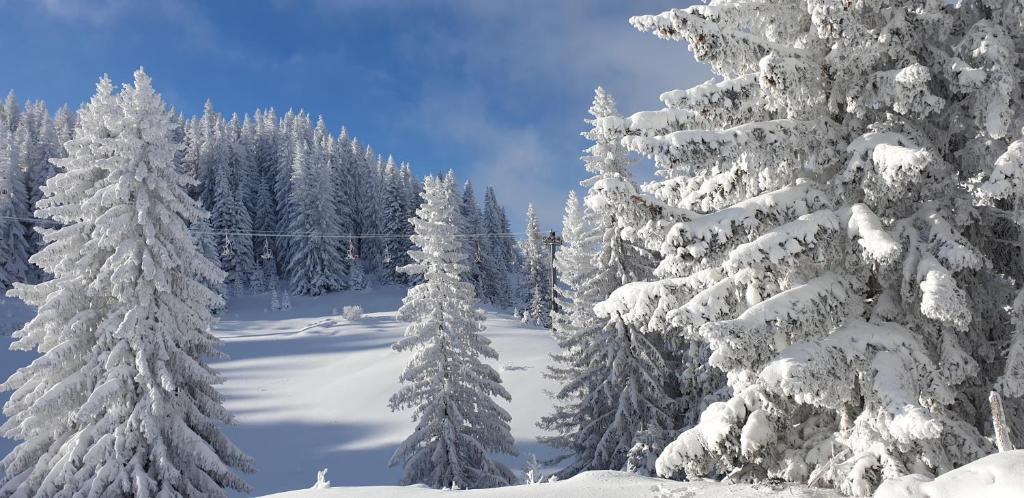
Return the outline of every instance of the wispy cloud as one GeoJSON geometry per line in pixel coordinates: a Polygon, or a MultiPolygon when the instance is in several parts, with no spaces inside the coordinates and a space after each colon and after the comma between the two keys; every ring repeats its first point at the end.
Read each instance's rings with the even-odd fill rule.
{"type": "Polygon", "coordinates": [[[130,0],[39,0],[39,5],[46,14],[68,21],[85,22],[97,25],[108,23],[117,19],[131,9],[133,4],[130,0]]]}
{"type": "Polygon", "coordinates": [[[531,0],[516,2],[462,2],[439,0],[433,3],[452,18],[450,25],[425,24],[412,26],[403,34],[402,45],[409,58],[429,61],[463,77],[456,85],[423,85],[421,105],[414,120],[440,140],[453,140],[475,149],[476,160],[471,168],[472,175],[496,186],[503,200],[518,211],[516,219],[520,221],[527,202],[534,201],[545,226],[555,226],[560,219],[564,196],[586,174],[578,158],[585,143],[579,137],[594,86],[602,85],[616,96],[623,113],[660,107],[657,97],[662,91],[691,85],[707,78],[709,74],[689,56],[684,45],[661,41],[630,28],[627,15],[661,11],[670,5],[640,6],[619,16],[607,14],[607,2],[588,1],[558,2],[531,0]],[[532,105],[531,98],[577,109],[542,109],[532,105]]]}

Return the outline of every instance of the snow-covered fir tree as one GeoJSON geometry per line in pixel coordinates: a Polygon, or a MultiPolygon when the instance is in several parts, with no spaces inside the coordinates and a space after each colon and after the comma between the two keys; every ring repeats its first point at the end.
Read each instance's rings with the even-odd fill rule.
{"type": "MultiPolygon", "coordinates": [[[[624,203],[648,221],[618,222],[625,238],[663,255],[651,282],[626,284],[599,307],[604,314],[651,335],[680,337],[682,353],[699,363],[701,347],[710,347],[710,365],[726,374],[731,396],[704,409],[699,423],[666,448],[656,463],[659,474],[766,476],[830,486],[851,494],[868,495],[882,478],[909,473],[939,474],[993,451],[987,414],[987,395],[992,386],[1019,396],[1024,373],[1019,347],[1019,309],[1010,306],[1024,276],[1019,263],[1018,158],[1013,142],[1021,139],[1020,77],[1021,5],[1017,2],[826,2],[791,0],[742,2],[713,0],[708,4],[631,19],[634,26],[663,38],[685,41],[698,60],[708,64],[719,78],[694,87],[661,94],[664,109],[598,120],[605,136],[655,160],[660,178],[624,203]]],[[[1020,399],[1007,400],[1008,410],[1020,410],[1020,399]]]]}
{"type": "Polygon", "coordinates": [[[598,248],[592,232],[585,223],[583,212],[575,191],[571,191],[566,206],[562,229],[563,244],[556,254],[555,264],[558,278],[557,300],[558,308],[553,314],[552,330],[560,349],[545,375],[559,384],[559,389],[552,394],[555,404],[554,412],[542,418],[538,427],[557,434],[542,437],[541,441],[565,452],[548,462],[554,465],[585,451],[575,437],[577,428],[588,423],[582,417],[585,407],[580,404],[596,386],[589,383],[586,377],[589,358],[585,357],[591,343],[595,342],[602,326],[592,308],[606,296],[599,296],[587,285],[594,276],[593,260],[598,248]]]}
{"type": "Polygon", "coordinates": [[[20,114],[20,108],[17,102],[17,97],[14,90],[10,90],[5,99],[4,103],[0,104],[0,125],[8,131],[12,133],[16,131],[20,114]]]}
{"type": "Polygon", "coordinates": [[[488,187],[485,193],[485,197],[482,224],[482,230],[487,241],[482,248],[488,250],[480,252],[480,266],[482,282],[482,293],[481,298],[498,306],[509,307],[513,305],[512,282],[510,276],[515,267],[515,241],[512,237],[508,223],[504,213],[498,202],[493,187],[488,187]]]}
{"type": "Polygon", "coordinates": [[[551,318],[550,257],[548,249],[544,243],[544,236],[539,227],[539,223],[533,205],[529,203],[527,211],[527,218],[526,237],[523,241],[522,245],[525,279],[520,299],[523,306],[523,321],[547,327],[551,325],[551,318]]]}
{"type": "Polygon", "coordinates": [[[463,237],[463,252],[467,255],[465,280],[473,285],[477,296],[482,296],[484,292],[483,285],[484,276],[482,266],[484,262],[483,254],[490,251],[490,238],[483,235],[482,213],[478,204],[472,183],[467,181],[464,186],[461,202],[459,209],[461,223],[459,232],[463,237]]]}
{"type": "Polygon", "coordinates": [[[279,216],[277,200],[274,195],[275,180],[278,170],[285,167],[278,153],[278,133],[275,112],[271,109],[265,112],[257,112],[254,117],[255,125],[254,136],[250,146],[256,185],[256,189],[252,216],[254,232],[273,232],[277,229],[279,216]]]}
{"type": "Polygon", "coordinates": [[[498,373],[482,359],[497,359],[497,354],[483,335],[483,311],[476,309],[472,285],[463,281],[465,255],[457,238],[459,198],[454,180],[429,177],[425,181],[422,203],[413,222],[415,249],[409,253],[413,262],[401,270],[422,277],[423,282],[410,289],[399,311],[400,319],[411,322],[403,339],[394,346],[397,350],[415,352],[401,379],[405,385],[390,400],[391,409],[413,408],[417,427],[395,452],[391,464],[404,464],[403,484],[422,483],[436,488],[457,486],[462,489],[504,486],[514,482],[516,477],[506,466],[492,459],[491,453],[516,454],[509,426],[510,415],[494,401],[494,397],[510,400],[498,373]]]}
{"type": "MultiPolygon", "coordinates": [[[[252,222],[248,211],[241,200],[240,193],[230,180],[230,163],[223,163],[218,166],[215,172],[213,203],[211,216],[213,229],[219,234],[220,268],[227,272],[225,287],[235,294],[248,290],[255,264],[252,235],[252,222]]],[[[228,140],[225,136],[222,140],[228,140]]]]}
{"type": "Polygon", "coordinates": [[[407,251],[401,238],[404,234],[404,226],[405,222],[402,218],[405,214],[405,206],[403,200],[403,188],[402,179],[395,160],[389,156],[381,174],[381,187],[379,191],[380,198],[378,202],[381,207],[381,233],[388,236],[381,241],[383,247],[382,272],[381,276],[389,281],[399,282],[406,277],[396,269],[403,264],[404,256],[399,256],[407,251]]]}
{"type": "MultiPolygon", "coordinates": [[[[562,349],[552,373],[562,384],[555,397],[558,404],[554,413],[543,419],[541,425],[558,433],[547,440],[569,452],[563,457],[572,457],[558,475],[566,477],[585,470],[608,469],[651,473],[654,469],[654,460],[677,426],[679,405],[672,359],[666,352],[664,336],[643,334],[639,328],[623,320],[618,311],[595,316],[595,305],[606,298],[620,285],[644,279],[649,273],[652,255],[624,238],[623,230],[634,226],[631,198],[637,194],[629,169],[628,151],[612,140],[605,139],[595,128],[583,134],[594,142],[583,158],[587,171],[595,175],[581,183],[588,188],[581,221],[566,221],[568,235],[567,261],[576,260],[580,269],[570,270],[572,301],[557,333],[562,349]],[[588,253],[591,258],[587,264],[580,262],[588,253]]],[[[616,115],[614,100],[598,87],[590,112],[592,126],[598,119],[616,115]]]]}
{"type": "Polygon", "coordinates": [[[3,254],[3,261],[0,265],[0,289],[8,289],[16,282],[26,282],[30,272],[29,258],[31,249],[25,226],[26,189],[23,182],[24,176],[18,166],[18,148],[11,132],[5,129],[0,129],[0,254],[3,254]]]}
{"type": "MultiPolygon", "coordinates": [[[[597,322],[593,307],[606,296],[601,296],[595,299],[597,289],[587,286],[592,281],[595,272],[594,261],[599,245],[593,229],[586,223],[582,207],[575,191],[570,191],[566,203],[561,235],[563,242],[556,253],[554,265],[558,282],[556,292],[557,308],[552,312],[553,330],[559,341],[570,340],[575,331],[593,327],[597,322]]],[[[562,350],[570,349],[563,343],[562,350]]]]}
{"type": "Polygon", "coordinates": [[[291,277],[291,291],[297,294],[318,295],[346,288],[348,281],[347,261],[342,252],[336,236],[339,232],[338,217],[333,201],[333,186],[330,180],[330,167],[322,162],[322,157],[305,144],[300,144],[294,158],[290,203],[292,211],[288,233],[293,237],[289,245],[288,272],[291,277]]]}
{"type": "Polygon", "coordinates": [[[217,426],[230,420],[214,387],[219,378],[203,359],[214,352],[218,341],[207,331],[212,319],[210,311],[222,301],[209,287],[225,275],[197,252],[186,226],[206,215],[184,188],[192,180],[178,171],[173,161],[177,146],[170,141],[173,123],[143,70],[116,96],[109,80],[102,78],[90,103],[83,109],[76,137],[67,144],[69,158],[57,160],[62,171],[47,182],[35,214],[63,225],[44,234],[47,245],[32,260],[53,275],[53,280],[35,285],[18,284],[10,293],[39,308],[37,316],[15,333],[14,349],[36,349],[44,355],[11,376],[1,388],[14,391],[4,410],[9,418],[0,429],[4,436],[21,442],[0,464],[6,477],[0,483],[0,496],[68,496],[84,494],[108,497],[165,496],[227,496],[226,489],[245,490],[246,486],[233,469],[251,470],[251,461],[222,434],[217,426]]]}

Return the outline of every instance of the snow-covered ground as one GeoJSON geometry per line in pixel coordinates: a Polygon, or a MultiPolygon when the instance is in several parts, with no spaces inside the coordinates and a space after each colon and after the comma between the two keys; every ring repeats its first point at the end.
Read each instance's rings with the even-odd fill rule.
{"type": "MultiPolygon", "coordinates": [[[[256,461],[257,472],[246,477],[256,496],[271,495],[278,498],[397,497],[444,496],[453,493],[418,486],[398,487],[399,469],[386,466],[395,448],[414,428],[407,412],[391,413],[386,402],[398,386],[397,380],[408,356],[391,350],[391,344],[401,336],[405,326],[394,317],[406,288],[388,285],[371,291],[346,292],[317,297],[293,297],[290,311],[270,311],[268,296],[251,296],[233,299],[215,329],[229,358],[214,362],[226,381],[221,387],[228,408],[236,414],[236,424],[227,428],[228,435],[256,461]],[[319,469],[328,468],[332,489],[309,490],[319,469]],[[342,308],[357,304],[366,311],[362,318],[354,322],[341,318],[342,308]]],[[[553,454],[553,450],[537,443],[536,421],[551,408],[545,390],[553,387],[542,374],[556,346],[546,330],[525,326],[507,314],[489,310],[486,333],[501,356],[496,364],[513,399],[507,407],[513,416],[512,429],[522,455],[504,461],[514,469],[522,469],[531,452],[542,459],[553,454]]],[[[728,485],[715,482],[683,483],[622,473],[592,471],[562,482],[484,490],[460,491],[458,497],[623,497],[644,496],[671,498],[794,496],[799,497],[839,497],[837,493],[798,486],[728,485]]],[[[885,497],[952,497],[967,484],[981,492],[972,498],[1007,496],[1007,490],[1024,489],[1024,451],[992,456],[932,481],[911,476],[888,487],[885,497]]],[[[18,301],[0,297],[0,377],[4,378],[33,359],[35,354],[8,351],[9,331],[31,316],[32,311],[18,301]]],[[[0,438],[0,456],[8,453],[15,443],[0,438]]],[[[8,396],[0,393],[0,403],[8,396]]]]}
{"type": "Polygon", "coordinates": [[[272,495],[266,498],[373,498],[381,497],[398,498],[445,497],[486,498],[632,498],[639,497],[662,498],[717,498],[721,497],[750,498],[773,496],[796,498],[836,498],[841,496],[830,491],[790,485],[782,485],[774,488],[760,485],[730,485],[712,481],[698,482],[679,482],[640,476],[624,472],[606,471],[594,471],[581,474],[567,480],[551,483],[476,490],[458,491],[437,490],[419,486],[376,486],[302,490],[272,495]]]}
{"type": "Polygon", "coordinates": [[[875,493],[875,498],[957,498],[961,497],[978,498],[1018,498],[1024,496],[1024,450],[1017,450],[990,455],[970,463],[933,479],[919,475],[905,476],[885,482],[875,493]]]}
{"type": "MultiPolygon", "coordinates": [[[[400,469],[386,466],[395,448],[414,429],[409,412],[390,412],[387,400],[399,388],[398,379],[409,355],[393,351],[390,346],[402,335],[405,325],[394,316],[406,289],[395,285],[367,291],[338,293],[319,297],[292,296],[292,310],[270,312],[268,296],[253,296],[234,299],[215,328],[229,359],[215,363],[227,381],[221,387],[228,409],[237,415],[237,424],[226,429],[229,436],[256,461],[257,473],[246,477],[256,495],[310,487],[318,469],[327,468],[334,486],[390,485],[399,481],[400,469]],[[350,322],[341,317],[343,306],[359,305],[366,311],[360,321],[350,322]]],[[[513,399],[506,407],[512,415],[512,429],[522,456],[504,462],[519,470],[532,452],[542,459],[553,451],[537,443],[535,422],[551,407],[544,390],[548,385],[542,374],[556,345],[546,330],[526,326],[507,314],[489,312],[486,333],[501,357],[496,365],[513,399]]]]}

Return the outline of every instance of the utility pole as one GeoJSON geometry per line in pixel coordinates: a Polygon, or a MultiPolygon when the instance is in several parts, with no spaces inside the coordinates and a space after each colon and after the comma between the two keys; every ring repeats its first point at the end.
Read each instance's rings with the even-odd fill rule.
{"type": "MultiPolygon", "coordinates": [[[[551,300],[550,309],[552,313],[555,311],[557,306],[555,296],[555,292],[556,278],[554,265],[556,248],[563,244],[563,240],[553,229],[547,237],[543,240],[544,244],[550,246],[550,302],[551,300]]],[[[553,316],[552,318],[550,327],[553,329],[554,323],[553,316]]]]}

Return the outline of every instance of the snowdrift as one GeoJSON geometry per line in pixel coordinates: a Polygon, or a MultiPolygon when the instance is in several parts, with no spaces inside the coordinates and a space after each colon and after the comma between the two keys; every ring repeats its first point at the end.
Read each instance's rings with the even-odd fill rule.
{"type": "Polygon", "coordinates": [[[1024,497],[1024,450],[1016,450],[991,455],[944,474],[934,479],[918,474],[909,475],[883,482],[874,495],[874,498],[1009,498],[1024,497]]]}

